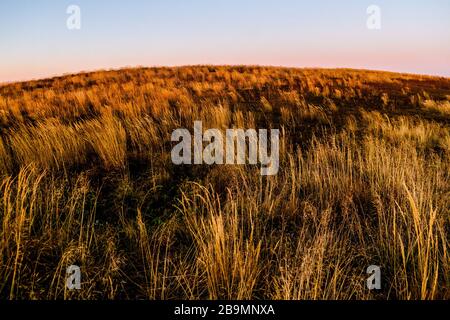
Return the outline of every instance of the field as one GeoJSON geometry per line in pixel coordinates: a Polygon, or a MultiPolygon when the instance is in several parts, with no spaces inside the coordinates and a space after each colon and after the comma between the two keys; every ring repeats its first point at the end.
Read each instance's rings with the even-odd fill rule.
{"type": "Polygon", "coordinates": [[[358,70],[296,69],[242,66],[230,67],[197,66],[174,68],[144,68],[94,72],[0,86],[0,298],[5,299],[450,299],[449,235],[450,231],[450,79],[425,76],[358,70]],[[202,120],[204,129],[251,128],[280,129],[280,169],[276,176],[261,176],[257,165],[174,165],[171,160],[171,133],[178,128],[192,129],[195,120],[202,120]],[[80,265],[82,273],[82,290],[68,290],[65,285],[67,266],[80,265]],[[382,290],[368,290],[366,268],[371,265],[381,266],[382,290]]]}

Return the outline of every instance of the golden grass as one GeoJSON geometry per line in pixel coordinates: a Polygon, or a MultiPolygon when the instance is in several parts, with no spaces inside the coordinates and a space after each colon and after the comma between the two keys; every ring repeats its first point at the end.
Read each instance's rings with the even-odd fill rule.
{"type": "Polygon", "coordinates": [[[432,100],[425,100],[422,105],[427,111],[435,112],[445,116],[449,116],[450,114],[450,101],[440,101],[440,102],[432,100]]]}
{"type": "Polygon", "coordinates": [[[0,278],[0,297],[7,299],[416,299],[448,299],[450,290],[449,236],[450,218],[450,132],[445,100],[450,95],[450,79],[352,70],[312,70],[254,67],[200,67],[135,69],[68,76],[45,81],[13,84],[0,87],[0,278]],[[203,128],[277,128],[281,130],[279,174],[271,177],[261,177],[257,166],[244,165],[176,167],[170,161],[170,134],[176,128],[192,128],[194,120],[203,120],[203,128]],[[71,264],[80,265],[82,272],[82,291],[70,291],[65,286],[65,270],[71,264]],[[381,266],[383,282],[381,291],[370,291],[365,287],[366,268],[373,264],[381,266]]]}
{"type": "Polygon", "coordinates": [[[84,134],[85,139],[96,153],[106,169],[110,169],[114,168],[119,169],[124,169],[126,165],[126,153],[127,149],[126,142],[126,132],[121,122],[117,121],[114,116],[107,114],[98,119],[87,121],[89,122],[83,124],[82,130],[84,134]]]}

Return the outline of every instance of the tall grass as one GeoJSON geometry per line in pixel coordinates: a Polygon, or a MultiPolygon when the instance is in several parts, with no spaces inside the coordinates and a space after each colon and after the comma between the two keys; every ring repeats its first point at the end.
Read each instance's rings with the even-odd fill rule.
{"type": "Polygon", "coordinates": [[[396,74],[346,70],[305,70],[253,67],[200,67],[125,70],[69,76],[45,83],[31,82],[0,86],[0,297],[7,299],[396,299],[448,299],[450,290],[449,236],[450,218],[450,132],[445,103],[428,101],[443,101],[450,93],[449,79],[396,74]],[[170,159],[172,129],[191,128],[195,120],[203,120],[203,128],[277,128],[281,130],[279,174],[262,178],[258,167],[250,165],[196,166],[174,166],[170,159]],[[79,264],[82,272],[82,290],[69,291],[65,285],[66,267],[79,264]],[[366,267],[379,264],[382,272],[382,290],[369,291],[366,286],[366,267]],[[426,83],[426,98],[420,83],[426,83]]]}

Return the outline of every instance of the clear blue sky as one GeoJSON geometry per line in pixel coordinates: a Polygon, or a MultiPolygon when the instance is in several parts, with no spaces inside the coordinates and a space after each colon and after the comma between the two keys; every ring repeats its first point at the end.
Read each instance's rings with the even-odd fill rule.
{"type": "Polygon", "coordinates": [[[238,64],[282,65],[304,67],[344,67],[377,69],[450,76],[450,0],[309,0],[127,0],[0,0],[0,82],[38,78],[70,72],[141,65],[238,64]],[[371,3],[381,7],[381,30],[369,30],[366,26],[367,16],[366,9],[371,3]],[[71,3],[81,8],[81,30],[68,30],[66,26],[67,15],[66,10],[71,3]]]}

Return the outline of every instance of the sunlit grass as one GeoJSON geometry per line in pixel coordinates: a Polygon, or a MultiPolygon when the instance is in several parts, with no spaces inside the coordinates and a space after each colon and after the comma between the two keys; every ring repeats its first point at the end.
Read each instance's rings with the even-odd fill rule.
{"type": "Polygon", "coordinates": [[[450,134],[447,109],[450,79],[365,71],[200,66],[180,68],[134,69],[69,76],[50,81],[12,84],[0,87],[0,297],[9,299],[448,299],[450,290],[449,238],[450,208],[450,134]],[[204,128],[280,128],[280,171],[273,177],[261,177],[258,167],[237,165],[177,167],[170,160],[170,134],[177,128],[191,129],[195,120],[202,120],[204,128]],[[66,268],[72,264],[80,265],[82,272],[82,291],[70,291],[65,286],[66,268]],[[366,287],[366,267],[379,264],[382,271],[382,290],[370,292],[366,287]]]}

